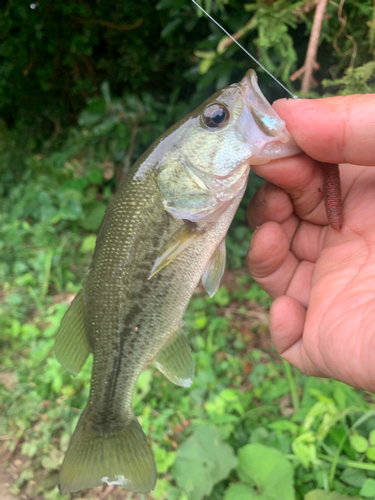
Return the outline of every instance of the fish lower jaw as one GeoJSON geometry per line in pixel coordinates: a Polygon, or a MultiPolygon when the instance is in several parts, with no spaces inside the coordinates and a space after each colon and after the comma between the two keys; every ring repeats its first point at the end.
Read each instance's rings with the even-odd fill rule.
{"type": "Polygon", "coordinates": [[[251,165],[258,165],[265,164],[272,160],[284,158],[296,155],[301,153],[301,150],[291,138],[288,142],[276,141],[266,144],[257,155],[254,155],[251,159],[251,165]]]}

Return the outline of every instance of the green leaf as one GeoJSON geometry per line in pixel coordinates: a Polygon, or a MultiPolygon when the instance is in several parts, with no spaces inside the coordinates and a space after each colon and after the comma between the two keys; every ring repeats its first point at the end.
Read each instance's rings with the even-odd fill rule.
{"type": "Polygon", "coordinates": [[[175,476],[181,489],[187,493],[189,500],[198,500],[202,499],[204,495],[209,495],[214,485],[219,481],[227,477],[231,469],[235,468],[237,461],[231,447],[221,441],[219,429],[214,425],[196,427],[194,434],[184,443],[180,447],[177,452],[177,456],[175,466],[175,476]]]}
{"type": "Polygon", "coordinates": [[[217,292],[211,300],[219,306],[221,307],[225,307],[226,306],[230,303],[231,299],[228,291],[226,287],[225,286],[221,286],[218,290],[217,292]]]}
{"type": "Polygon", "coordinates": [[[146,395],[150,392],[151,386],[152,374],[151,370],[147,369],[142,371],[137,381],[133,395],[132,402],[132,406],[135,407],[139,404],[146,395]]]}
{"type": "Polygon", "coordinates": [[[95,248],[97,236],[93,234],[86,236],[81,245],[80,250],[81,253],[93,253],[95,248]]]}
{"type": "Polygon", "coordinates": [[[214,59],[203,59],[199,64],[199,71],[201,75],[206,74],[211,67],[214,63],[214,59]]]}
{"type": "Polygon", "coordinates": [[[108,81],[104,81],[101,85],[100,87],[102,92],[102,94],[106,104],[109,105],[111,102],[111,96],[109,83],[108,81]]]}
{"type": "Polygon", "coordinates": [[[78,119],[78,124],[81,126],[89,126],[93,125],[98,122],[104,117],[106,110],[106,104],[103,98],[94,98],[89,100],[88,105],[86,109],[82,111],[78,119]]]}
{"type": "Polygon", "coordinates": [[[194,323],[195,327],[195,328],[199,330],[204,328],[207,324],[207,320],[208,321],[206,316],[200,316],[196,318],[194,323]]]}
{"type": "Polygon", "coordinates": [[[92,130],[93,134],[97,136],[102,135],[108,134],[119,122],[120,120],[118,116],[112,115],[102,121],[95,126],[92,130]]]}
{"type": "Polygon", "coordinates": [[[299,431],[299,426],[294,423],[290,421],[286,420],[278,420],[268,425],[268,427],[276,431],[281,432],[289,431],[292,435],[297,435],[299,431]]]}
{"type": "Polygon", "coordinates": [[[316,463],[317,459],[317,455],[316,438],[312,431],[306,431],[295,439],[292,443],[292,449],[294,453],[300,460],[302,464],[305,468],[309,467],[311,463],[312,464],[316,463]]]}
{"type": "Polygon", "coordinates": [[[354,496],[356,497],[351,496],[343,495],[336,492],[328,492],[324,490],[313,490],[308,493],[304,496],[304,500],[360,500],[362,499],[358,496],[354,496]]]}
{"type": "Polygon", "coordinates": [[[170,9],[175,8],[173,9],[181,8],[181,4],[182,5],[185,3],[184,0],[160,0],[156,6],[156,9],[160,10],[165,9],[170,9]]]}
{"type": "Polygon", "coordinates": [[[366,452],[366,455],[369,460],[374,461],[375,461],[375,447],[369,447],[366,452]]]}
{"type": "Polygon", "coordinates": [[[369,441],[370,445],[375,446],[375,430],[372,430],[369,435],[369,441]]]}
{"type": "Polygon", "coordinates": [[[259,496],[254,492],[253,488],[246,484],[242,483],[232,483],[226,491],[225,494],[224,500],[251,500],[255,498],[259,499],[259,496]]]}
{"type": "Polygon", "coordinates": [[[267,440],[269,436],[269,432],[265,427],[261,427],[259,426],[251,433],[250,442],[251,444],[255,444],[255,443],[259,444],[264,444],[267,440]]]}
{"type": "Polygon", "coordinates": [[[103,181],[103,175],[101,170],[97,169],[90,171],[88,175],[88,179],[90,182],[91,183],[100,185],[103,181]]]}
{"type": "Polygon", "coordinates": [[[360,491],[360,495],[366,497],[366,498],[375,496],[375,480],[370,478],[371,479],[367,479],[360,491]]]}
{"type": "Polygon", "coordinates": [[[349,439],[351,445],[353,449],[359,453],[363,453],[368,449],[369,445],[368,440],[362,436],[360,435],[351,435],[349,439]]]}
{"type": "Polygon", "coordinates": [[[361,488],[366,480],[366,473],[363,471],[358,469],[350,468],[346,468],[343,472],[340,477],[340,480],[349,485],[357,488],[361,488]]]}
{"type": "Polygon", "coordinates": [[[81,206],[82,193],[75,189],[67,189],[62,191],[60,195],[60,209],[57,215],[57,219],[70,220],[76,220],[82,216],[82,204],[81,206]]]}
{"type": "Polygon", "coordinates": [[[180,25],[183,22],[181,18],[176,17],[164,27],[160,35],[161,38],[166,38],[174,32],[180,25]]]}
{"type": "Polygon", "coordinates": [[[157,443],[153,443],[152,450],[154,454],[155,460],[158,465],[158,474],[162,474],[169,470],[174,463],[176,457],[176,453],[172,451],[168,451],[161,447],[157,443]]]}
{"type": "Polygon", "coordinates": [[[293,483],[293,467],[281,452],[275,449],[256,443],[247,445],[239,450],[238,456],[239,460],[238,473],[241,480],[245,483],[256,486],[260,494],[253,498],[259,499],[264,498],[269,500],[273,499],[294,500],[295,497],[293,483]]]}
{"type": "MultiPolygon", "coordinates": [[[[185,493],[181,493],[180,489],[176,487],[172,487],[167,490],[167,492],[166,496],[162,497],[163,500],[187,500],[187,497],[185,493]]],[[[156,486],[155,491],[154,495],[157,491],[157,487],[156,486]]],[[[159,480],[156,482],[159,483],[159,480]]]]}
{"type": "Polygon", "coordinates": [[[83,228],[90,231],[96,231],[99,227],[104,216],[106,208],[106,206],[103,202],[96,200],[87,203],[84,208],[85,218],[82,219],[80,223],[83,228]]]}
{"type": "Polygon", "coordinates": [[[156,500],[165,500],[167,491],[171,488],[171,486],[170,482],[165,479],[161,478],[157,481],[155,489],[153,492],[153,495],[156,500]]]}

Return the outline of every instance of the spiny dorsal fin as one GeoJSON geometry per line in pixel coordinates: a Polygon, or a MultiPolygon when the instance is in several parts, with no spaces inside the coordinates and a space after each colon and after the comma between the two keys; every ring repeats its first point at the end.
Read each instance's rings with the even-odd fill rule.
{"type": "Polygon", "coordinates": [[[168,342],[154,358],[152,361],[155,366],[173,383],[182,387],[188,387],[192,384],[194,377],[195,365],[191,355],[191,350],[186,338],[182,330],[178,330],[168,342]]]}
{"type": "Polygon", "coordinates": [[[152,278],[156,274],[164,267],[176,258],[180,253],[197,239],[202,232],[195,223],[189,221],[179,228],[161,249],[152,269],[148,279],[152,278]]]}
{"type": "Polygon", "coordinates": [[[88,357],[91,351],[85,330],[84,299],[84,293],[82,289],[76,296],[65,315],[58,330],[54,348],[56,356],[62,366],[75,376],[80,372],[88,357]]]}
{"type": "Polygon", "coordinates": [[[215,251],[211,259],[202,276],[202,282],[208,293],[210,297],[213,297],[219,288],[221,279],[223,275],[225,268],[226,256],[226,252],[225,237],[215,251]]]}

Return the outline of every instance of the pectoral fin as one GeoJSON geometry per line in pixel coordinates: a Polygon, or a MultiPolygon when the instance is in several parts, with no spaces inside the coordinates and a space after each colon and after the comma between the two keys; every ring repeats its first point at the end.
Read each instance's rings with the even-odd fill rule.
{"type": "Polygon", "coordinates": [[[85,329],[84,304],[84,293],[82,289],[76,296],[65,315],[58,331],[54,348],[56,356],[62,366],[75,376],[80,372],[90,353],[90,348],[85,329]]]}
{"type": "Polygon", "coordinates": [[[223,275],[225,269],[226,255],[226,251],[225,238],[224,238],[214,253],[211,259],[202,276],[202,282],[208,293],[210,297],[213,297],[219,288],[221,279],[223,275]]]}
{"type": "Polygon", "coordinates": [[[149,279],[160,271],[164,267],[177,257],[180,253],[197,239],[201,233],[201,231],[195,223],[187,222],[175,233],[173,235],[163,247],[160,252],[155,262],[150,274],[149,279]]]}
{"type": "Polygon", "coordinates": [[[191,355],[191,349],[183,332],[178,330],[152,361],[155,366],[173,383],[182,387],[188,387],[192,384],[194,377],[195,365],[191,355]]]}

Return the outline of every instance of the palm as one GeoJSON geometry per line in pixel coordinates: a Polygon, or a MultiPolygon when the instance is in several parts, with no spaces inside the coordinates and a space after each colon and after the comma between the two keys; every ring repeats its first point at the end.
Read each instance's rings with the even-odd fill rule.
{"type": "MultiPolygon", "coordinates": [[[[374,224],[375,220],[375,172],[372,168],[343,166],[342,170],[344,207],[344,225],[340,233],[324,226],[319,232],[312,231],[309,237],[305,235],[304,247],[308,244],[310,255],[315,254],[311,268],[311,282],[303,284],[309,291],[309,301],[303,335],[303,349],[312,362],[322,373],[358,386],[372,388],[375,384],[375,250],[374,224]]],[[[298,257],[303,258],[303,249],[296,246],[294,250],[298,257]]],[[[295,241],[299,239],[296,232],[295,241]]]]}
{"type": "MultiPolygon", "coordinates": [[[[320,186],[322,180],[316,168],[310,165],[308,173],[307,160],[303,159],[308,177],[307,187],[298,191],[293,186],[283,187],[285,191],[269,184],[264,187],[266,202],[259,203],[256,196],[249,208],[249,219],[252,227],[261,226],[253,236],[254,246],[248,261],[250,271],[265,290],[276,299],[271,309],[271,331],[276,346],[283,357],[302,370],[313,375],[330,376],[359,387],[371,389],[375,387],[375,276],[375,169],[350,165],[341,166],[344,222],[342,231],[336,231],[327,226],[320,186]]],[[[296,160],[290,159],[283,165],[284,173],[289,164],[294,174],[289,177],[291,184],[301,182],[298,176],[302,169],[296,170],[296,160]]],[[[279,167],[276,163],[265,172],[273,182],[278,183],[279,167]]]]}

